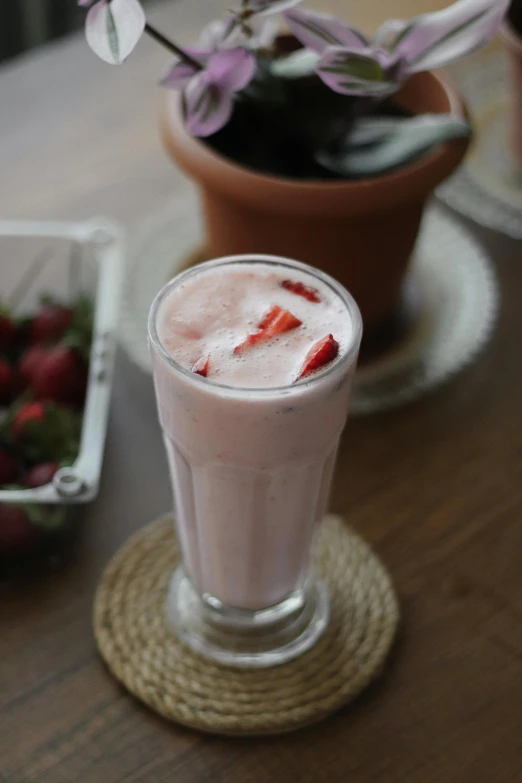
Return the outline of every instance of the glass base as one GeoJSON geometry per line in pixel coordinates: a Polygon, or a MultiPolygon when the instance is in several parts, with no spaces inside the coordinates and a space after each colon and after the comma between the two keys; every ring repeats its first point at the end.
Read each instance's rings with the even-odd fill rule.
{"type": "Polygon", "coordinates": [[[259,611],[252,611],[227,607],[211,596],[202,596],[196,591],[183,569],[179,568],[174,574],[170,582],[167,603],[168,616],[179,638],[188,646],[201,655],[224,664],[240,667],[260,668],[278,665],[297,657],[311,648],[323,633],[327,626],[329,618],[329,600],[325,583],[310,578],[304,588],[295,592],[279,604],[259,611]]]}

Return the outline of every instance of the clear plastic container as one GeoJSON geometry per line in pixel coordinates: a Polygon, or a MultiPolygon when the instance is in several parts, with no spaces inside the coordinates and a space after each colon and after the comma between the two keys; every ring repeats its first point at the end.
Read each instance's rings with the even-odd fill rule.
{"type": "MultiPolygon", "coordinates": [[[[12,543],[9,529],[0,530],[0,560],[41,548],[62,537],[74,522],[79,505],[92,501],[98,493],[108,418],[114,361],[119,301],[122,287],[123,255],[122,235],[117,225],[103,218],[82,222],[0,221],[0,294],[2,301],[17,299],[16,315],[32,314],[37,308],[42,294],[47,294],[64,303],[72,302],[82,295],[88,295],[93,301],[93,336],[90,350],[88,382],[82,421],[79,451],[75,460],[69,467],[58,470],[49,484],[33,489],[0,489],[0,505],[4,510],[5,525],[13,524],[14,546],[2,546],[2,541],[12,543]],[[5,515],[5,506],[15,510],[5,515]]],[[[0,418],[6,417],[6,409],[0,409],[0,418]]]]}

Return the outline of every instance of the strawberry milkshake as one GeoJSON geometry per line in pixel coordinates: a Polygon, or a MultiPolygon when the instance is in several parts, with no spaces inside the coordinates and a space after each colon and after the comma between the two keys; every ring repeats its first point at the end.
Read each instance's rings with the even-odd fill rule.
{"type": "Polygon", "coordinates": [[[184,563],[172,579],[167,609],[178,635],[195,650],[222,662],[249,667],[278,664],[307,650],[325,629],[329,613],[326,589],[311,573],[310,558],[316,527],[325,513],[338,443],[347,416],[350,387],[361,338],[361,319],[354,301],[335,280],[301,263],[270,257],[256,256],[219,259],[185,272],[165,286],[152,305],[149,326],[157,401],[174,491],[176,525],[184,563]]]}

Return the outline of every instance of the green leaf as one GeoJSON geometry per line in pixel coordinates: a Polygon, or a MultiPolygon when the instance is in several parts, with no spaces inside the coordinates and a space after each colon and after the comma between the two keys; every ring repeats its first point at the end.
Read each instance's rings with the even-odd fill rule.
{"type": "Polygon", "coordinates": [[[421,52],[418,57],[411,61],[410,65],[414,65],[428,56],[434,51],[440,48],[469,28],[470,28],[484,17],[488,12],[488,10],[483,10],[460,25],[450,30],[443,36],[421,52]]]}
{"type": "Polygon", "coordinates": [[[342,58],[338,57],[336,63],[333,63],[329,66],[322,66],[321,70],[322,72],[335,74],[341,76],[349,76],[356,80],[375,81],[379,82],[385,80],[385,75],[382,66],[372,58],[365,57],[361,55],[353,55],[345,54],[342,58]]]}
{"type": "Polygon", "coordinates": [[[386,81],[367,81],[363,82],[360,80],[348,77],[339,76],[336,80],[336,88],[341,91],[349,95],[370,98],[384,98],[397,91],[397,86],[394,82],[386,81]]]}
{"type": "Polygon", "coordinates": [[[392,52],[396,50],[399,45],[414,29],[417,24],[417,18],[411,20],[409,24],[406,25],[399,35],[393,41],[393,36],[391,41],[387,43],[385,41],[381,41],[381,44],[389,48],[392,52]]]}
{"type": "Polygon", "coordinates": [[[109,7],[107,17],[107,32],[110,50],[113,57],[116,63],[120,61],[120,51],[118,35],[113,14],[109,7]]]}
{"type": "Polygon", "coordinates": [[[279,58],[271,62],[271,72],[274,76],[285,79],[296,79],[308,77],[314,74],[316,65],[319,59],[319,55],[311,50],[301,49],[283,58],[279,58]]]}
{"type": "Polygon", "coordinates": [[[368,116],[355,121],[350,131],[349,138],[349,144],[354,147],[380,143],[383,139],[396,130],[398,122],[404,122],[404,118],[399,119],[395,116],[368,116]]]}
{"type": "Polygon", "coordinates": [[[85,295],[81,295],[72,305],[72,311],[73,315],[72,322],[61,340],[61,344],[67,347],[74,349],[79,352],[86,363],[89,363],[93,332],[93,303],[91,298],[85,295]]]}
{"type": "Polygon", "coordinates": [[[356,120],[338,150],[320,150],[316,156],[318,162],[328,170],[345,177],[357,177],[378,176],[413,161],[431,148],[456,138],[463,138],[470,135],[471,128],[465,119],[448,115],[426,115],[407,119],[384,117],[367,117],[356,120]]]}
{"type": "MultiPolygon", "coordinates": [[[[63,406],[59,406],[53,403],[45,403],[46,418],[44,422],[32,421],[27,422],[24,428],[24,432],[18,444],[19,453],[28,461],[34,463],[50,461],[59,463],[63,460],[74,460],[78,454],[80,441],[82,421],[82,415],[63,406]]],[[[16,405],[15,410],[21,407],[16,405]]]]}

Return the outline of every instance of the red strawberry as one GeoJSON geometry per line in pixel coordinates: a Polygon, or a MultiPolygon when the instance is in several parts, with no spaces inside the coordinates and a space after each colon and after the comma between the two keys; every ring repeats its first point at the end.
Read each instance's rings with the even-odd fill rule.
{"type": "Polygon", "coordinates": [[[3,449],[0,449],[0,486],[14,483],[16,480],[18,472],[18,466],[15,458],[3,449]]]}
{"type": "Polygon", "coordinates": [[[15,414],[11,429],[11,434],[15,441],[22,457],[32,464],[36,464],[52,462],[58,463],[75,458],[77,454],[82,423],[82,416],[68,407],[59,406],[52,402],[35,401],[24,405],[15,414]]]}
{"type": "Polygon", "coordinates": [[[81,356],[75,350],[62,346],[56,346],[48,351],[38,364],[32,378],[31,387],[35,395],[36,399],[68,404],[75,404],[80,405],[83,401],[87,383],[87,367],[81,356]]]}
{"type": "Polygon", "coordinates": [[[276,305],[274,305],[258,324],[258,332],[248,335],[244,342],[234,348],[234,353],[239,354],[245,349],[254,345],[261,340],[269,339],[275,336],[296,328],[303,323],[291,313],[276,305]]]}
{"type": "Polygon", "coordinates": [[[289,312],[276,305],[274,305],[261,321],[258,326],[259,329],[269,336],[285,332],[301,325],[302,322],[289,312]]]}
{"type": "Polygon", "coordinates": [[[49,462],[47,463],[41,463],[33,467],[27,474],[25,480],[26,487],[33,489],[50,483],[58,469],[58,465],[55,463],[49,462]]]}
{"type": "Polygon", "coordinates": [[[16,440],[20,440],[26,432],[27,428],[37,424],[44,424],[46,420],[46,410],[45,405],[41,402],[31,402],[22,406],[15,415],[12,427],[13,436],[16,440]]]}
{"type": "Polygon", "coordinates": [[[206,355],[199,358],[193,366],[192,368],[192,372],[200,375],[204,377],[207,377],[209,369],[210,361],[210,356],[206,355]]]}
{"type": "Polygon", "coordinates": [[[17,373],[21,383],[22,388],[25,388],[32,383],[34,377],[49,349],[42,345],[37,344],[30,347],[24,352],[19,361],[17,368],[17,373]]]}
{"type": "Polygon", "coordinates": [[[309,375],[320,368],[323,367],[337,357],[339,350],[339,344],[330,334],[313,344],[306,356],[296,379],[299,380],[309,375]]]}
{"type": "Polygon", "coordinates": [[[13,320],[7,314],[0,314],[0,348],[5,349],[10,348],[14,342],[16,337],[16,326],[13,320]]]}
{"type": "Polygon", "coordinates": [[[306,286],[302,282],[285,279],[286,280],[281,281],[281,287],[295,294],[303,297],[312,302],[317,303],[321,301],[319,293],[315,288],[306,286]]]}
{"type": "Polygon", "coordinates": [[[8,403],[11,399],[14,391],[14,374],[12,369],[8,362],[0,358],[0,405],[8,403]]]}
{"type": "Polygon", "coordinates": [[[70,308],[54,303],[50,303],[45,305],[33,319],[31,327],[31,340],[33,343],[52,342],[58,342],[63,336],[65,332],[70,326],[73,320],[73,313],[70,308]]]}
{"type": "Polygon", "coordinates": [[[16,506],[0,505],[0,555],[13,554],[19,554],[28,550],[33,546],[38,537],[38,531],[31,523],[24,509],[16,506]]]}

